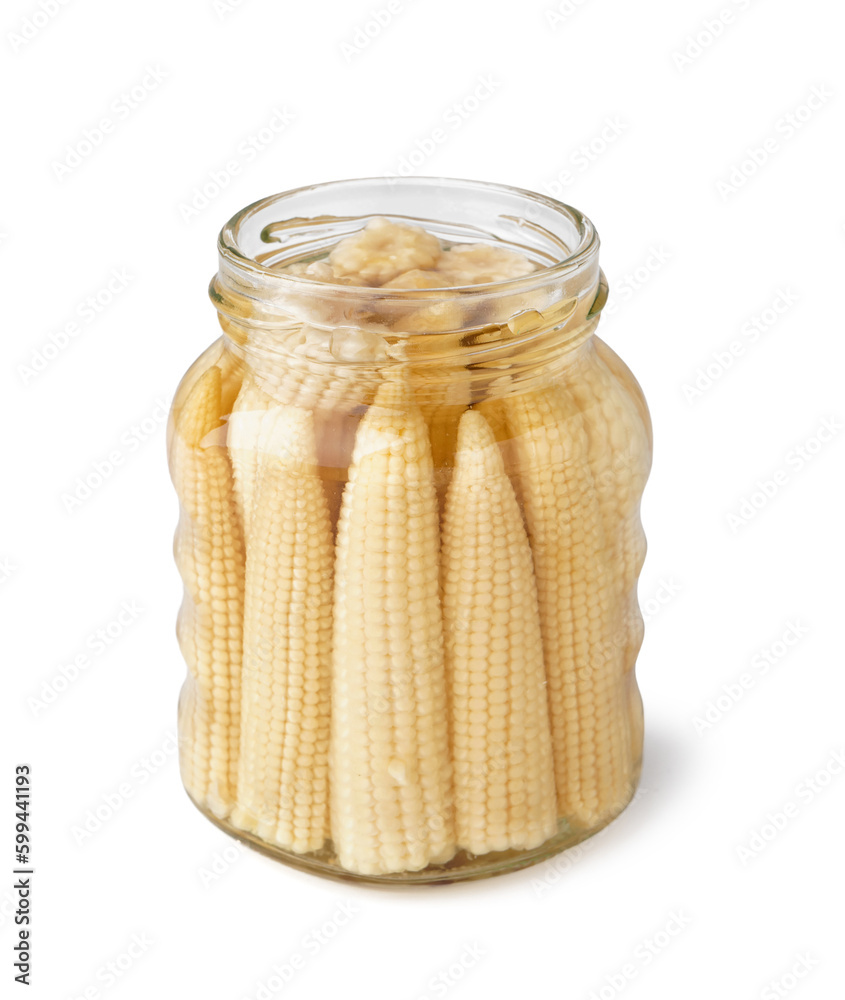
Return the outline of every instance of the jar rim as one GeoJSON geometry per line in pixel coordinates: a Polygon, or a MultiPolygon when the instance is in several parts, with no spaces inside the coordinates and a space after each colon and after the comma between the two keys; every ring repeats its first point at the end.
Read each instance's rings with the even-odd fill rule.
{"type": "MultiPolygon", "coordinates": [[[[336,180],[300,186],[260,199],[241,209],[222,227],[217,242],[221,263],[235,271],[245,272],[263,285],[270,280],[277,288],[313,289],[316,293],[355,297],[364,291],[377,292],[380,298],[394,298],[406,301],[417,298],[429,300],[439,295],[452,296],[457,292],[493,295],[562,280],[576,272],[596,255],[599,245],[598,233],[589,218],[576,208],[543,194],[519,187],[491,182],[456,178],[414,176],[410,177],[367,177],[336,180]],[[244,250],[240,236],[245,226],[266,210],[289,199],[312,192],[332,192],[344,189],[351,191],[369,186],[403,189],[407,191],[440,188],[454,193],[475,192],[521,199],[531,212],[532,205],[537,213],[542,209],[574,228],[578,239],[571,247],[555,234],[546,229],[541,230],[553,242],[568,252],[558,260],[526,275],[493,282],[425,289],[395,288],[368,288],[316,280],[288,273],[266,265],[244,250]]],[[[526,218],[515,219],[516,226],[538,231],[543,228],[526,218]]],[[[387,212],[366,211],[366,204],[362,201],[362,212],[356,218],[392,214],[387,212]]]]}

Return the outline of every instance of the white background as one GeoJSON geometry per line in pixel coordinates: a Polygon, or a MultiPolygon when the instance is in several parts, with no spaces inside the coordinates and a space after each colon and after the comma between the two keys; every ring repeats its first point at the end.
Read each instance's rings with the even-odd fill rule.
{"type": "Polygon", "coordinates": [[[822,0],[735,3],[700,2],[589,0],[569,4],[395,0],[387,25],[366,24],[385,0],[341,3],[68,0],[48,19],[33,0],[8,0],[2,14],[3,155],[0,262],[4,293],[2,586],[3,642],[0,978],[4,997],[25,989],[12,983],[13,764],[26,760],[33,769],[33,997],[198,997],[221,1000],[274,996],[461,997],[815,998],[843,996],[842,835],[845,806],[843,699],[843,430],[815,437],[824,420],[842,428],[842,282],[844,247],[842,12],[822,0]],[[642,797],[601,837],[544,865],[480,884],[393,892],[350,887],[299,874],[234,845],[194,810],[180,787],[170,736],[184,669],[173,634],[182,589],[169,552],[178,509],[166,472],[162,410],[184,369],[220,332],[206,294],[220,225],[251,200],[308,182],[395,172],[440,126],[447,138],[414,158],[416,173],[494,180],[556,194],[585,211],[597,225],[616,307],[599,330],[639,376],[654,415],[655,461],[642,512],[651,547],[639,589],[649,622],[638,669],[648,717],[642,797]],[[95,633],[115,620],[124,601],[143,609],[97,654],[95,633]],[[229,181],[200,211],[185,212],[195,190],[225,168],[229,181]],[[130,277],[92,319],[83,302],[109,285],[113,269],[130,277]],[[258,153],[240,145],[282,114],[295,117],[258,153]],[[78,504],[78,485],[115,451],[120,464],[78,504]],[[749,325],[781,295],[790,306],[755,338],[749,325]],[[266,982],[296,954],[303,960],[288,983],[266,982]],[[84,652],[89,664],[67,683],[59,669],[84,652]],[[712,383],[693,397],[684,389],[710,364],[712,383]],[[88,811],[106,816],[94,834],[79,837],[88,811]],[[106,118],[112,126],[93,149],[85,137],[106,118]],[[135,935],[147,943],[137,960],[121,959],[135,935]],[[800,637],[791,647],[775,645],[792,623],[800,637]],[[339,902],[355,912],[342,928],[334,919],[339,902]],[[744,183],[720,187],[745,160],[744,183]],[[811,971],[791,979],[801,955],[811,971]],[[717,359],[736,340],[744,353],[717,359]],[[485,100],[469,100],[485,77],[485,100]]]}

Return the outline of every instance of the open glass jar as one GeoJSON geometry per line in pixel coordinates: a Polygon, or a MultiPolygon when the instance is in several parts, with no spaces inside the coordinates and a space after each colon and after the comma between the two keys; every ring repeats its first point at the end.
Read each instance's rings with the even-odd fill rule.
{"type": "Polygon", "coordinates": [[[539,861],[593,834],[620,813],[633,795],[642,761],[642,706],[633,671],[643,632],[635,589],[646,548],[638,510],[651,459],[651,425],[640,387],[620,359],[594,335],[607,292],[598,264],[598,236],[578,211],[535,193],[476,182],[415,178],[344,181],[305,188],[264,199],[239,212],[220,232],[218,273],[209,287],[224,333],[187,372],[174,399],[168,437],[171,472],[182,505],[174,552],[186,589],[177,629],[188,672],[179,703],[181,773],[194,804],[223,829],[296,867],[329,876],[383,882],[451,882],[512,870],[539,861]]]}

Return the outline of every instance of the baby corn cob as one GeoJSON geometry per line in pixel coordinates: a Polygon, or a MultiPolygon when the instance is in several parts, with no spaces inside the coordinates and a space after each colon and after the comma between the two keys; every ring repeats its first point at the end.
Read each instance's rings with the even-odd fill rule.
{"type": "Polygon", "coordinates": [[[607,344],[595,335],[592,341],[596,354],[605,364],[630,397],[639,415],[645,430],[649,452],[653,445],[653,436],[651,419],[646,400],[639,382],[625,363],[607,344]]]}
{"type": "Polygon", "coordinates": [[[439,522],[430,449],[424,420],[401,384],[385,383],[359,425],[339,520],[335,579],[332,708],[330,755],[331,827],[335,849],[344,868],[364,875],[416,870],[449,859],[455,851],[439,586],[439,522]]]}
{"type": "Polygon", "coordinates": [[[538,846],[556,832],[556,799],[539,614],[531,552],[516,498],[492,432],[481,413],[468,410],[460,420],[455,468],[446,499],[442,554],[442,589],[447,679],[450,695],[457,845],[475,854],[538,846]]]}
{"type": "Polygon", "coordinates": [[[261,445],[251,526],[247,536],[247,554],[240,762],[234,824],[255,833],[265,841],[299,853],[321,849],[328,834],[328,760],[332,601],[333,543],[328,507],[317,470],[313,418],[306,410],[280,405],[262,413],[261,445]]]}
{"type": "Polygon", "coordinates": [[[649,470],[651,451],[648,412],[643,413],[632,394],[602,358],[613,353],[604,344],[592,346],[570,379],[569,387],[583,413],[589,445],[589,458],[598,497],[608,545],[607,557],[613,570],[616,603],[622,628],[615,643],[623,647],[626,669],[632,669],[642,641],[643,625],[637,598],[637,581],[646,553],[646,541],[640,518],[640,500],[649,470]]]}
{"type": "Polygon", "coordinates": [[[175,541],[175,558],[185,585],[185,595],[176,630],[190,672],[180,699],[180,759],[184,784],[194,800],[222,818],[228,814],[234,799],[238,757],[244,578],[244,544],[234,499],[232,473],[225,446],[221,395],[223,383],[221,369],[215,366],[208,369],[193,386],[179,412],[171,445],[171,472],[182,509],[175,541]]]}
{"type": "Polygon", "coordinates": [[[612,597],[614,582],[604,559],[604,531],[587,454],[587,437],[581,415],[571,395],[556,386],[512,397],[506,404],[535,566],[547,676],[559,812],[575,827],[590,828],[618,810],[628,797],[632,775],[631,745],[620,657],[613,646],[614,608],[612,597]]]}
{"type": "Polygon", "coordinates": [[[274,414],[268,412],[274,401],[248,377],[244,381],[233,407],[228,424],[227,442],[234,475],[237,500],[245,535],[249,534],[251,516],[253,509],[257,478],[262,459],[267,433],[272,430],[275,420],[274,414]]]}
{"type": "MultiPolygon", "coordinates": [[[[497,442],[506,470],[514,469],[516,464],[514,453],[514,447],[508,423],[507,402],[503,397],[485,399],[475,404],[473,408],[484,416],[497,442]]],[[[521,490],[520,476],[514,475],[511,482],[520,512],[525,508],[521,490]]]]}
{"type": "Polygon", "coordinates": [[[651,424],[644,398],[633,376],[609,347],[596,338],[571,380],[571,390],[582,408],[589,438],[589,454],[609,547],[607,557],[613,569],[614,594],[619,625],[613,644],[621,650],[628,703],[628,720],[633,760],[641,758],[643,737],[642,704],[633,671],[643,638],[643,621],[637,597],[637,582],[646,552],[646,541],[640,518],[640,500],[650,467],[651,453],[651,424]]]}
{"type": "Polygon", "coordinates": [[[246,348],[247,356],[254,368],[258,385],[277,402],[313,410],[325,408],[339,415],[358,412],[362,406],[370,403],[381,380],[377,364],[384,358],[384,342],[380,336],[363,330],[319,328],[292,322],[291,326],[269,344],[265,343],[266,335],[250,336],[246,348]]]}
{"type": "MultiPolygon", "coordinates": [[[[272,434],[278,405],[287,405],[267,393],[275,387],[265,379],[261,384],[247,377],[235,403],[229,421],[228,443],[235,477],[237,497],[246,533],[249,533],[249,519],[256,491],[268,434],[272,434]]],[[[321,473],[333,527],[337,523],[343,485],[345,481],[356,427],[360,418],[356,413],[328,408],[313,410],[314,430],[317,441],[315,464],[321,473]]]]}

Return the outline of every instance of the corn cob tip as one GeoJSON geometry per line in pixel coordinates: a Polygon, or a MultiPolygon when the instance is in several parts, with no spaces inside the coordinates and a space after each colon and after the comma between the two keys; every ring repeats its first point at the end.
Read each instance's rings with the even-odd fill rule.
{"type": "Polygon", "coordinates": [[[189,447],[200,447],[207,434],[218,426],[220,422],[219,406],[222,388],[222,374],[218,366],[212,366],[202,375],[191,389],[185,401],[178,427],[180,436],[189,447]]]}
{"type": "Polygon", "coordinates": [[[467,410],[461,417],[458,427],[457,461],[473,461],[486,467],[496,470],[501,466],[501,456],[493,432],[484,415],[476,410],[467,410]]]}
{"type": "Polygon", "coordinates": [[[243,382],[235,404],[235,410],[240,411],[266,410],[273,402],[272,397],[251,377],[246,377],[243,382]]]}
{"type": "Polygon", "coordinates": [[[413,465],[420,463],[424,474],[429,474],[433,465],[427,428],[421,410],[413,401],[405,385],[398,382],[382,384],[373,403],[364,414],[359,425],[353,449],[351,469],[357,468],[367,455],[384,454],[403,455],[405,460],[413,465]]]}
{"type": "Polygon", "coordinates": [[[375,395],[372,406],[389,408],[400,407],[407,407],[411,402],[411,394],[409,386],[404,379],[391,377],[380,385],[375,395]]]}
{"type": "Polygon", "coordinates": [[[275,419],[270,422],[260,446],[261,450],[281,460],[285,465],[300,468],[314,466],[316,459],[316,448],[313,416],[310,411],[289,405],[278,408],[275,419]]]}

